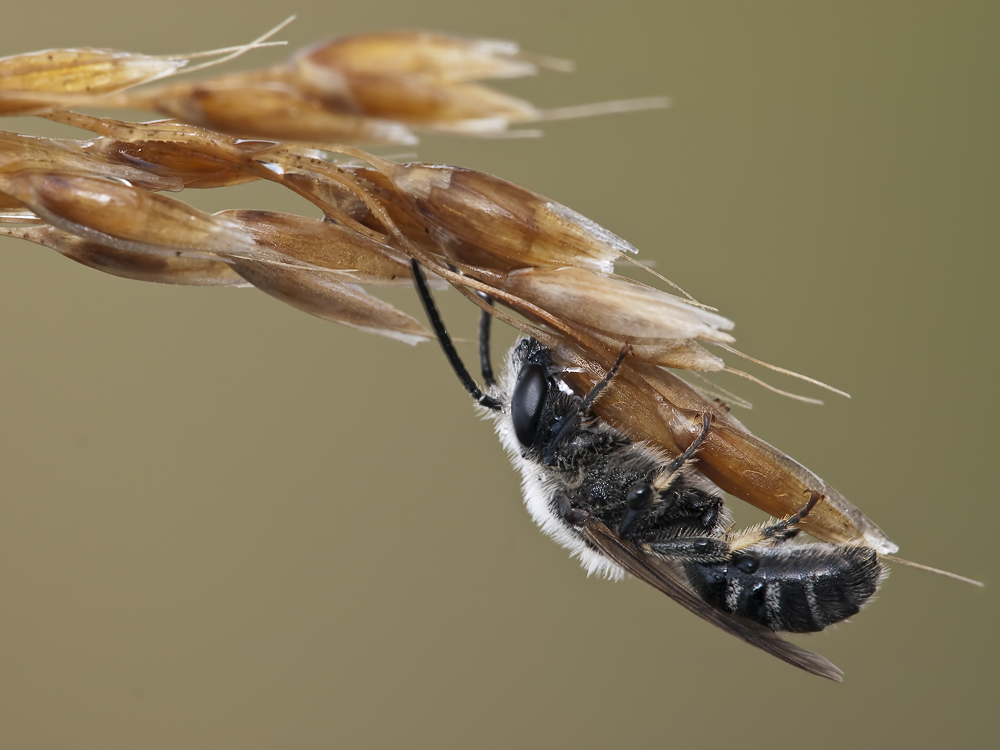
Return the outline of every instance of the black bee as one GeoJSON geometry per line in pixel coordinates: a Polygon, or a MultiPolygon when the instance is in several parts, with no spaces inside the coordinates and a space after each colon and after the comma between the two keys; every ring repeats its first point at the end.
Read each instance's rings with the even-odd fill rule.
{"type": "Polygon", "coordinates": [[[547,348],[533,338],[522,338],[511,351],[501,385],[494,382],[489,354],[489,315],[484,313],[480,339],[481,364],[488,393],[483,393],[462,364],[440,319],[419,270],[414,263],[418,288],[431,322],[453,368],[483,411],[495,420],[498,435],[522,475],[526,507],[541,529],[577,556],[588,571],[619,579],[628,573],[647,582],[704,619],[787,662],[818,675],[839,681],[843,673],[827,659],[780,638],[778,632],[816,632],[856,614],[875,592],[884,574],[876,551],[868,546],[821,543],[790,543],[798,534],[797,526],[823,497],[815,492],[797,513],[782,521],[733,532],[719,489],[693,468],[696,453],[711,428],[711,416],[703,416],[701,434],[680,456],[672,457],[651,446],[635,442],[591,413],[589,409],[614,376],[627,350],[583,399],[564,384],[547,348]]]}

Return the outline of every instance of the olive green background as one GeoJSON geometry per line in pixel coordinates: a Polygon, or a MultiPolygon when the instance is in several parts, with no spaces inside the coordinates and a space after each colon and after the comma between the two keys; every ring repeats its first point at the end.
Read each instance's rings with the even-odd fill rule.
{"type": "MultiPolygon", "coordinates": [[[[741,420],[838,487],[883,527],[908,558],[986,579],[983,590],[897,566],[874,604],[852,622],[804,641],[846,670],[842,686],[803,674],[716,631],[641,584],[593,581],[535,529],[521,505],[517,477],[433,345],[411,347],[313,319],[252,290],[182,289],[115,280],[26,243],[0,240],[0,435],[4,489],[0,505],[0,746],[5,748],[620,747],[964,747],[990,740],[998,706],[997,449],[998,54],[999,11],[995,2],[556,2],[236,3],[181,0],[142,7],[96,0],[5,6],[2,54],[65,46],[104,46],[153,53],[185,52],[244,42],[294,11],[301,17],[281,35],[296,47],[341,32],[420,27],[518,40],[525,49],[578,60],[578,72],[503,85],[547,107],[662,94],[675,98],[671,110],[551,124],[544,139],[492,141],[427,138],[419,157],[485,169],[559,200],[629,239],[668,276],[736,321],[739,346],[758,357],[820,377],[852,393],[818,408],[785,400],[731,377],[718,380],[755,402],[741,420]]],[[[310,209],[272,185],[189,195],[202,208],[310,209]]],[[[442,302],[456,335],[474,337],[475,314],[453,293],[442,302]]],[[[241,66],[262,65],[285,55],[272,49],[246,57],[241,66]]],[[[413,294],[402,290],[389,297],[416,312],[413,294]]]]}

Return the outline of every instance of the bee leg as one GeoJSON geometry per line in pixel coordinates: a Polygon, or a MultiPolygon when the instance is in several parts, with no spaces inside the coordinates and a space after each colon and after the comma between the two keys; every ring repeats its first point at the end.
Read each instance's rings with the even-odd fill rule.
{"type": "Polygon", "coordinates": [[[761,531],[761,535],[764,540],[770,539],[781,540],[790,538],[799,532],[797,525],[805,519],[817,504],[824,499],[824,495],[812,491],[809,501],[801,509],[791,516],[772,525],[764,527],[761,531]]]}
{"type": "Polygon", "coordinates": [[[669,478],[663,485],[658,480],[657,485],[658,489],[663,489],[668,486],[678,471],[687,463],[692,460],[697,452],[701,447],[708,435],[713,421],[713,415],[707,411],[702,414],[702,428],[697,438],[687,447],[683,453],[672,461],[660,477],[669,478]]]}
{"type": "Polygon", "coordinates": [[[564,495],[558,499],[557,509],[558,513],[567,523],[576,528],[580,528],[584,526],[589,517],[585,510],[578,509],[574,509],[568,497],[564,495]]]}
{"type": "Polygon", "coordinates": [[[631,344],[625,344],[622,348],[617,358],[604,377],[593,386],[581,403],[579,408],[582,415],[586,416],[590,416],[590,408],[604,389],[608,386],[627,355],[631,350],[631,344]]]}
{"type": "Polygon", "coordinates": [[[769,525],[746,530],[735,535],[731,540],[732,550],[736,552],[763,543],[777,544],[795,537],[799,532],[798,525],[825,496],[813,491],[807,504],[794,514],[785,519],[769,525]]]}
{"type": "Polygon", "coordinates": [[[622,348],[616,360],[603,378],[595,384],[581,402],[575,412],[567,415],[563,420],[557,432],[547,444],[542,453],[542,462],[547,465],[551,465],[555,462],[554,455],[566,438],[576,432],[582,418],[590,415],[590,408],[603,391],[609,384],[627,355],[631,350],[631,344],[626,344],[622,348]]]}
{"type": "Polygon", "coordinates": [[[702,428],[699,435],[681,455],[677,456],[653,482],[637,482],[627,489],[625,513],[618,527],[618,534],[624,536],[653,506],[658,497],[663,497],[683,466],[692,460],[708,435],[713,419],[711,413],[705,412],[702,416],[702,428]]]}
{"type": "Polygon", "coordinates": [[[680,537],[646,543],[641,546],[642,550],[651,551],[667,559],[702,564],[713,564],[727,562],[731,557],[731,547],[725,540],[711,537],[680,537]]]}
{"type": "Polygon", "coordinates": [[[656,492],[651,484],[647,482],[637,482],[629,487],[626,494],[626,508],[625,513],[620,522],[618,528],[618,535],[625,536],[634,524],[647,513],[652,506],[656,496],[656,492]]]}

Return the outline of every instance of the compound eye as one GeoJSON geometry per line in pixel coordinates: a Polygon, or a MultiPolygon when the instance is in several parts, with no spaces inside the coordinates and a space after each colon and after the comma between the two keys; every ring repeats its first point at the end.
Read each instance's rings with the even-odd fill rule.
{"type": "Polygon", "coordinates": [[[534,441],[549,385],[544,368],[537,364],[529,364],[522,368],[511,397],[511,416],[515,434],[520,443],[526,447],[531,446],[534,441]]]}

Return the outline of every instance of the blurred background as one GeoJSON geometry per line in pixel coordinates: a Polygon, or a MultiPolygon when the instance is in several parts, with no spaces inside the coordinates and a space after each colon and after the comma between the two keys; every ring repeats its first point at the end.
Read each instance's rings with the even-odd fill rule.
{"type": "MultiPolygon", "coordinates": [[[[823,379],[853,394],[818,407],[786,400],[729,376],[716,380],[755,403],[737,417],[847,494],[899,544],[904,557],[986,580],[982,590],[897,565],[876,602],[852,622],[801,641],[835,661],[847,674],[842,686],[794,670],[699,621],[641,583],[594,581],[534,528],[521,503],[518,478],[434,345],[411,347],[313,319],[252,290],[182,289],[120,280],[75,264],[39,246],[0,238],[0,446],[5,487],[0,507],[0,745],[11,748],[554,747],[694,746],[842,747],[845,740],[912,748],[971,745],[993,735],[997,702],[997,579],[991,539],[997,523],[997,249],[1000,11],[994,2],[689,3],[628,0],[583,6],[564,1],[285,3],[176,0],[138,12],[111,1],[13,5],[4,9],[4,55],[51,47],[96,46],[164,55],[246,42],[294,11],[300,19],[280,34],[294,48],[337,33],[417,27],[517,40],[526,50],[577,60],[578,72],[501,85],[546,107],[655,95],[673,97],[673,109],[550,124],[543,139],[493,141],[425,138],[419,158],[484,169],[563,202],[633,242],[658,270],[737,322],[738,347],[758,357],[823,379]]],[[[315,213],[273,184],[184,194],[204,210],[244,207],[315,213]]],[[[477,315],[453,292],[441,302],[455,335],[473,339],[477,315]]],[[[269,65],[287,52],[265,49],[230,68],[269,65]]],[[[412,292],[386,296],[419,315],[412,292]]],[[[823,396],[773,374],[770,382],[823,396]]],[[[48,130],[20,119],[2,127],[48,130]]]]}

